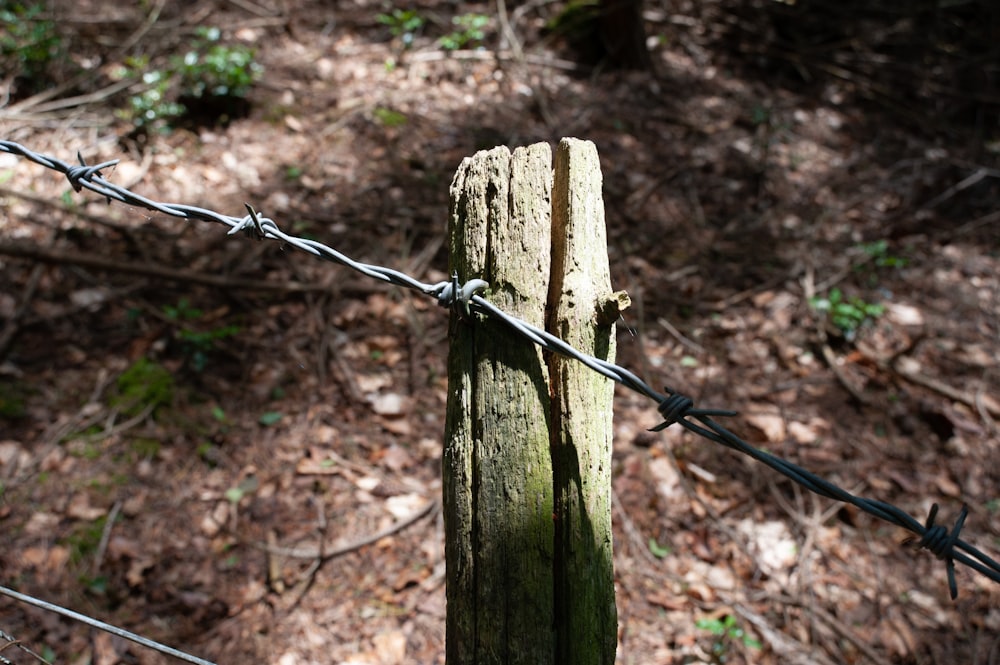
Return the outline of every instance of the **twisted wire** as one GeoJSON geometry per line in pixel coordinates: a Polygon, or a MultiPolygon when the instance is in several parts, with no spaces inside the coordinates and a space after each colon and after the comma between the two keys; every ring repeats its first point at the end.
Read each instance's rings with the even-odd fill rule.
{"type": "Polygon", "coordinates": [[[0,585],[0,594],[86,624],[103,631],[131,641],[138,644],[196,665],[214,665],[214,663],[162,644],[131,632],[92,618],[69,609],[26,595],[0,585]]]}
{"type": "Polygon", "coordinates": [[[786,460],[752,446],[715,421],[713,417],[735,416],[737,411],[696,408],[692,399],[668,388],[661,394],[628,369],[578,350],[552,334],[504,312],[478,293],[489,285],[479,278],[461,284],[456,274],[450,280],[429,285],[394,269],[356,261],[320,242],[287,234],[271,219],[260,215],[248,204],[245,217],[232,217],[202,208],[181,204],[156,202],[107,181],[100,171],[117,164],[117,160],[87,166],[78,154],[79,165],[71,165],[57,159],[36,153],[14,142],[0,140],[0,151],[17,155],[65,175],[75,190],[87,189],[107,198],[180,218],[221,223],[230,227],[229,234],[242,232],[253,238],[278,240],[319,258],[345,266],[371,278],[414,290],[435,298],[441,306],[448,308],[467,321],[474,322],[474,314],[480,314],[502,322],[513,331],[536,345],[580,362],[594,371],[654,401],[664,421],[650,429],[658,432],[676,423],[697,435],[750,457],[816,494],[851,505],[866,513],[907,530],[918,536],[912,543],[918,548],[926,549],[945,562],[951,598],[958,598],[953,562],[959,562],[1000,584],[1000,563],[958,537],[969,513],[965,505],[951,530],[934,523],[939,508],[935,503],[923,525],[903,510],[886,502],[860,497],[786,460]]]}

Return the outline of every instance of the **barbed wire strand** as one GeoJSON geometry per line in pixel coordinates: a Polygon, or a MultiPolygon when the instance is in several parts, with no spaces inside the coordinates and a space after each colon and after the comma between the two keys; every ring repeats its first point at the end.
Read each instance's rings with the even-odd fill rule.
{"type": "Polygon", "coordinates": [[[146,647],[188,662],[198,665],[216,665],[211,662],[183,652],[128,631],[65,608],[12,590],[0,585],[0,594],[5,595],[20,601],[86,624],[103,631],[131,641],[146,647]]]}
{"type": "Polygon", "coordinates": [[[321,242],[285,234],[272,219],[259,215],[248,203],[246,216],[237,218],[190,205],[156,202],[107,181],[99,172],[117,164],[117,160],[87,166],[78,153],[78,166],[32,151],[14,142],[0,140],[0,151],[17,155],[65,175],[75,190],[87,189],[112,200],[181,218],[221,223],[230,227],[229,234],[242,232],[256,239],[276,239],[322,259],[343,265],[371,278],[414,290],[436,298],[439,304],[455,311],[469,321],[474,313],[498,320],[532,343],[580,362],[595,371],[655,401],[664,421],[650,430],[660,431],[675,423],[704,438],[749,456],[816,494],[852,505],[864,512],[909,531],[918,537],[912,541],[915,547],[926,549],[945,562],[950,594],[954,600],[958,596],[953,562],[961,563],[1000,584],[1000,563],[958,537],[969,513],[964,505],[952,529],[934,523],[939,508],[935,503],[923,525],[903,510],[886,502],[859,497],[788,461],[752,446],[715,421],[712,417],[735,416],[737,411],[695,408],[693,400],[667,387],[663,395],[627,369],[580,351],[546,331],[505,313],[477,292],[489,287],[483,279],[473,279],[463,284],[455,274],[450,281],[428,284],[393,269],[355,261],[321,242]]]}

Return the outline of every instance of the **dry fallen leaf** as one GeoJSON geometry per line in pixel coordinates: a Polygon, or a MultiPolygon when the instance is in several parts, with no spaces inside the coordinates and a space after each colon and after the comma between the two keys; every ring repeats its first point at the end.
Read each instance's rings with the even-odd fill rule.
{"type": "Polygon", "coordinates": [[[105,508],[91,506],[89,496],[85,493],[78,493],[71,498],[66,510],[66,515],[71,518],[92,521],[104,516],[107,512],[105,508]]]}
{"type": "Polygon", "coordinates": [[[381,461],[383,465],[395,472],[399,472],[410,466],[414,463],[413,458],[407,449],[397,444],[391,444],[383,453],[381,461]]]}
{"type": "Polygon", "coordinates": [[[406,637],[400,630],[392,630],[379,633],[372,638],[375,654],[377,655],[380,665],[399,665],[403,663],[406,655],[406,650],[407,642],[406,637]]]}
{"type": "Polygon", "coordinates": [[[755,427],[762,431],[769,442],[774,443],[784,442],[786,435],[786,428],[784,418],[779,414],[777,409],[769,405],[757,405],[752,412],[748,412],[744,414],[745,419],[755,427]]]}
{"type": "Polygon", "coordinates": [[[372,409],[376,414],[384,416],[400,416],[409,411],[412,405],[411,399],[398,393],[382,393],[370,399],[372,409]]]}
{"type": "Polygon", "coordinates": [[[56,514],[40,511],[32,514],[24,528],[24,533],[32,537],[43,536],[52,536],[54,530],[60,521],[60,517],[56,514]]]}
{"type": "Polygon", "coordinates": [[[99,631],[95,631],[93,635],[93,661],[94,665],[116,665],[122,661],[114,647],[112,635],[106,632],[99,631]]]}
{"type": "Polygon", "coordinates": [[[19,442],[7,440],[0,442],[0,467],[5,467],[4,472],[10,476],[20,466],[25,465],[30,462],[30,457],[19,442]]]}
{"type": "Polygon", "coordinates": [[[386,509],[397,519],[404,519],[413,515],[426,506],[428,500],[422,495],[415,493],[407,494],[389,497],[386,501],[386,509]]]}

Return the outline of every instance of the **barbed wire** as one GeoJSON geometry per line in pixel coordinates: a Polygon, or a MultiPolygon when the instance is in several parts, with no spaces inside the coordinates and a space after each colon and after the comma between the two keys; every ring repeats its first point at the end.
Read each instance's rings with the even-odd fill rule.
{"type": "MultiPolygon", "coordinates": [[[[131,641],[146,647],[175,657],[197,665],[216,665],[211,662],[186,653],[136,634],[49,602],[0,586],[0,594],[86,624],[103,631],[131,641]]],[[[33,652],[27,651],[44,663],[48,662],[33,652]]]]}
{"type": "Polygon", "coordinates": [[[737,415],[733,410],[695,408],[693,400],[666,386],[661,394],[628,369],[580,351],[548,332],[506,313],[477,293],[489,285],[479,278],[462,283],[455,274],[450,281],[428,284],[393,269],[356,261],[320,242],[287,234],[271,219],[260,215],[248,204],[245,217],[233,217],[195,206],[156,202],[106,180],[100,172],[117,164],[118,159],[88,166],[78,153],[79,165],[72,165],[52,157],[36,153],[15,142],[0,141],[0,151],[17,155],[65,175],[75,190],[87,189],[112,200],[181,218],[221,223],[230,227],[229,234],[243,232],[253,238],[278,240],[320,258],[345,266],[374,279],[414,290],[437,299],[438,303],[471,321],[476,313],[500,321],[522,337],[545,349],[579,361],[591,369],[656,402],[658,411],[665,420],[650,431],[660,431],[676,423],[699,436],[749,456],[816,494],[851,505],[868,514],[902,528],[916,535],[912,542],[915,547],[928,550],[945,563],[950,595],[954,600],[958,593],[954,567],[955,560],[1000,584],[1000,563],[959,537],[968,515],[967,506],[963,506],[951,530],[935,523],[939,505],[934,503],[924,524],[893,504],[858,496],[784,459],[752,446],[715,421],[713,417],[737,415]]]}

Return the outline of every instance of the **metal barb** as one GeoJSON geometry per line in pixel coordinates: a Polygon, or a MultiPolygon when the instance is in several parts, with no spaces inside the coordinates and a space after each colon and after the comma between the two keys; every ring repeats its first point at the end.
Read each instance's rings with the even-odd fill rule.
{"type": "Polygon", "coordinates": [[[667,387],[663,388],[668,394],[659,400],[658,410],[666,421],[648,430],[655,432],[665,429],[675,423],[680,423],[688,429],[697,433],[702,433],[700,428],[684,421],[685,417],[730,416],[737,416],[737,411],[713,409],[696,409],[692,407],[694,403],[692,399],[674,391],[667,387]]]}
{"type": "Polygon", "coordinates": [[[450,282],[443,282],[435,286],[437,300],[440,305],[454,311],[465,321],[472,321],[470,306],[473,297],[480,291],[488,287],[489,283],[481,279],[472,279],[463,284],[459,282],[458,273],[454,272],[450,282]]]}
{"type": "Polygon", "coordinates": [[[939,559],[945,561],[950,593],[952,600],[956,599],[958,593],[954,570],[953,548],[958,540],[960,531],[963,527],[968,514],[968,507],[964,503],[958,518],[950,533],[946,527],[934,524],[938,509],[938,503],[933,503],[925,525],[926,531],[916,544],[916,547],[926,549],[931,552],[939,559]]]}
{"type": "Polygon", "coordinates": [[[630,370],[580,351],[548,332],[502,311],[477,293],[489,285],[482,279],[472,279],[462,285],[455,274],[450,281],[427,284],[396,270],[356,261],[322,243],[284,233],[273,220],[260,216],[247,204],[248,215],[239,218],[192,206],[156,202],[106,181],[100,174],[100,169],[115,165],[117,160],[87,167],[79,156],[80,166],[73,166],[57,159],[36,153],[15,142],[0,140],[0,152],[10,153],[66,175],[75,190],[88,189],[106,198],[183,219],[221,223],[232,228],[230,233],[244,231],[253,237],[276,240],[321,259],[340,264],[371,278],[414,290],[437,299],[438,303],[472,322],[473,311],[505,323],[515,333],[546,350],[577,360],[598,373],[654,401],[665,421],[650,430],[660,431],[676,423],[697,435],[750,457],[818,495],[849,504],[873,516],[906,529],[918,537],[917,546],[928,550],[945,561],[952,598],[957,597],[954,567],[955,560],[1000,584],[1000,563],[958,537],[968,515],[965,506],[951,531],[933,524],[938,505],[933,506],[926,523],[922,524],[900,508],[882,501],[859,497],[792,463],[751,446],[711,418],[736,415],[736,411],[695,408],[693,400],[668,388],[665,395],[656,391],[630,370]]]}
{"type": "Polygon", "coordinates": [[[257,213],[251,204],[245,202],[244,205],[249,214],[241,220],[241,224],[233,227],[227,234],[232,235],[242,230],[247,237],[258,240],[263,240],[266,236],[262,222],[257,213]]]}

